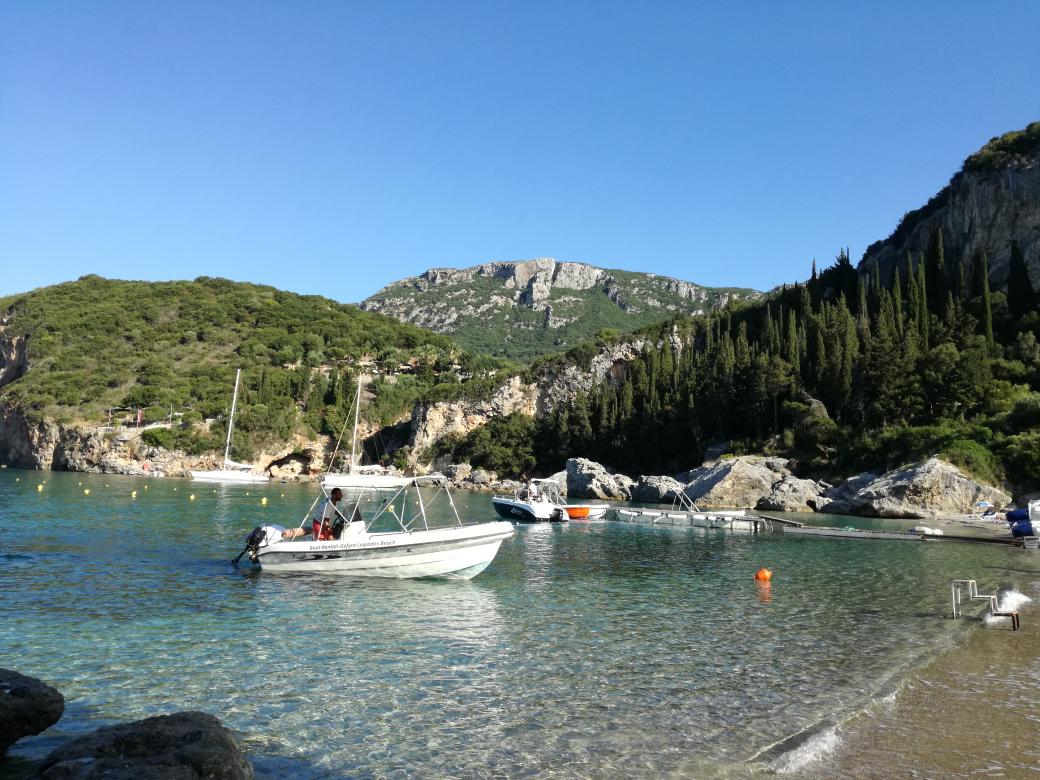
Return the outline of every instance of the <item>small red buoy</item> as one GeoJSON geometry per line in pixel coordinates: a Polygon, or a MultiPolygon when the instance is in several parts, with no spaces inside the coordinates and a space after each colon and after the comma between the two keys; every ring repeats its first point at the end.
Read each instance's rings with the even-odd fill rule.
{"type": "Polygon", "coordinates": [[[755,580],[761,582],[769,582],[772,577],[772,571],[767,568],[763,567],[756,572],[755,576],[755,580]]]}

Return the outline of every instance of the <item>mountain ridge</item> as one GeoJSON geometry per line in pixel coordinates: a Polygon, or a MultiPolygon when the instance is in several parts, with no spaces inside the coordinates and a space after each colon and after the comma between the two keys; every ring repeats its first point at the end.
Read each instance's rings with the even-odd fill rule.
{"type": "Polygon", "coordinates": [[[520,261],[493,261],[464,268],[431,268],[421,274],[392,282],[359,304],[363,310],[379,312],[453,337],[464,348],[524,361],[562,350],[591,338],[604,329],[630,331],[677,314],[697,315],[716,309],[731,300],[760,300],[763,292],[737,287],[712,288],[654,273],[608,269],[583,263],[544,257],[520,261]]]}

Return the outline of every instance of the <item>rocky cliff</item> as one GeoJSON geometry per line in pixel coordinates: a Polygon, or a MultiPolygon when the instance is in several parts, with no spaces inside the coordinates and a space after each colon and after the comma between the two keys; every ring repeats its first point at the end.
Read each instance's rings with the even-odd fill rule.
{"type": "Polygon", "coordinates": [[[1035,290],[1040,288],[1040,121],[1023,130],[995,138],[981,150],[967,159],[963,167],[940,192],[924,206],[906,214],[891,236],[870,246],[865,253],[859,267],[860,273],[866,273],[875,265],[879,266],[883,278],[888,279],[897,263],[902,270],[908,251],[916,262],[937,229],[942,229],[946,263],[972,262],[976,256],[989,255],[990,281],[996,289],[1005,284],[1008,273],[1011,241],[1016,241],[1023,252],[1035,290]]]}
{"type": "Polygon", "coordinates": [[[629,331],[676,314],[699,314],[726,303],[730,298],[757,299],[761,294],[748,289],[710,288],[654,274],[607,270],[580,263],[543,258],[519,262],[493,262],[463,269],[430,269],[421,275],[394,282],[363,302],[361,308],[388,314],[400,320],[452,335],[463,347],[518,359],[527,359],[560,350],[591,337],[603,327],[629,331]]]}
{"type": "MultiPolygon", "coordinates": [[[[616,382],[623,378],[628,363],[651,344],[646,338],[633,338],[601,348],[585,366],[567,362],[549,364],[535,371],[531,377],[512,376],[507,378],[488,396],[472,399],[464,398],[425,405],[417,405],[413,414],[410,443],[412,448],[411,460],[414,466],[424,462],[428,448],[442,438],[451,435],[464,436],[495,417],[518,413],[537,417],[553,412],[560,404],[569,404],[578,393],[586,393],[598,382],[616,382]]],[[[674,328],[667,336],[676,354],[681,354],[685,344],[674,328]]]]}

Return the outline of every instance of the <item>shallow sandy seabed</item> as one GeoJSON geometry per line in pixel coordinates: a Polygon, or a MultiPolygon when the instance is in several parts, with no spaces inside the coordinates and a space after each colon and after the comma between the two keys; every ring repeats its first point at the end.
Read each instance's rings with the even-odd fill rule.
{"type": "Polygon", "coordinates": [[[1020,609],[1022,629],[1012,632],[1008,621],[1001,620],[987,627],[980,623],[962,645],[940,656],[914,676],[893,697],[879,702],[805,746],[802,765],[782,774],[789,777],[806,778],[844,777],[861,778],[919,777],[923,778],[1040,777],[1040,558],[1038,554],[1033,561],[1016,561],[1008,571],[1009,579],[1021,580],[1025,576],[1031,602],[1020,609]]]}

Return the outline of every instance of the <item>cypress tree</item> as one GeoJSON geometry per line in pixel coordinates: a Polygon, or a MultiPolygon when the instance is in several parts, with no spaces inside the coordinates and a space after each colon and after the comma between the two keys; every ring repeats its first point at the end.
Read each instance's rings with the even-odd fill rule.
{"type": "Polygon", "coordinates": [[[937,228],[930,241],[925,261],[929,311],[938,314],[945,306],[947,287],[947,270],[945,266],[945,258],[942,228],[937,228]]]}
{"type": "Polygon", "coordinates": [[[984,330],[987,346],[992,349],[994,343],[992,314],[991,295],[989,283],[989,278],[988,255],[984,252],[978,265],[981,267],[979,289],[981,290],[982,308],[982,314],[984,330]]]}
{"type": "Polygon", "coordinates": [[[928,306],[929,294],[924,258],[923,257],[917,268],[918,306],[920,314],[919,326],[921,349],[926,352],[930,347],[930,311],[928,306]]]}
{"type": "Polygon", "coordinates": [[[908,319],[916,326],[920,319],[919,302],[919,293],[917,285],[917,277],[915,273],[910,253],[908,251],[906,259],[907,293],[907,311],[908,319]]]}
{"type": "Polygon", "coordinates": [[[892,295],[892,302],[895,318],[895,323],[897,336],[901,339],[903,334],[904,324],[902,294],[902,287],[898,265],[893,270],[892,295]]]}
{"type": "Polygon", "coordinates": [[[795,376],[800,376],[800,354],[798,344],[798,335],[797,318],[794,311],[789,311],[787,318],[787,332],[784,357],[792,367],[795,376]]]}
{"type": "Polygon", "coordinates": [[[1012,240],[1007,283],[1007,300],[1009,313],[1013,316],[1019,318],[1036,309],[1036,294],[1033,288],[1023,254],[1017,241],[1012,240]]]}

